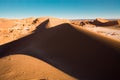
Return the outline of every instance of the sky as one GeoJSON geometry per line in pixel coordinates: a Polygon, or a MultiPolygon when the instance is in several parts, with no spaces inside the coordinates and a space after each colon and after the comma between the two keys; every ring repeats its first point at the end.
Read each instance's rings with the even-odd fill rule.
{"type": "Polygon", "coordinates": [[[0,18],[15,18],[13,19],[20,18],[34,17],[51,16],[59,18],[76,19],[87,19],[102,18],[110,18],[108,19],[119,18],[120,20],[120,0],[0,0],[0,18]]]}

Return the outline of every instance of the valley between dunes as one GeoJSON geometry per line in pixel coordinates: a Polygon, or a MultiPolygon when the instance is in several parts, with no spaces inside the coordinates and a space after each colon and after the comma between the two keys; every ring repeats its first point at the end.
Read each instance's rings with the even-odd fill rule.
{"type": "MultiPolygon", "coordinates": [[[[40,18],[30,18],[18,20],[16,19],[11,20],[7,19],[0,19],[0,73],[0,80],[119,80],[120,78],[120,44],[119,35],[115,38],[114,39],[115,35],[106,36],[105,34],[101,34],[101,32],[97,32],[97,29],[101,31],[105,26],[110,27],[114,25],[115,27],[119,27],[119,21],[111,21],[100,19],[96,19],[96,20],[92,22],[82,21],[81,23],[77,23],[80,21],[73,21],[64,19],[60,19],[51,17],[42,17],[40,18]],[[93,28],[93,26],[97,26],[98,25],[103,27],[98,28],[93,28]]],[[[109,32],[110,33],[112,31],[108,31],[107,33],[109,32]]],[[[113,32],[115,31],[112,28],[113,32]]],[[[118,32],[119,33],[119,30],[117,30],[118,32]]]]}

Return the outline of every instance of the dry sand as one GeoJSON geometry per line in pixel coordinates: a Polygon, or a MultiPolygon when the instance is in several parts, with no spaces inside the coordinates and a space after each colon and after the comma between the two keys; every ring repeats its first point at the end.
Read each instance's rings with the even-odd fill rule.
{"type": "MultiPolygon", "coordinates": [[[[116,40],[103,36],[86,29],[79,26],[70,24],[68,20],[63,20],[55,18],[44,17],[42,18],[33,19],[32,22],[30,20],[29,28],[30,30],[26,29],[22,32],[27,32],[27,33],[22,35],[24,36],[18,38],[20,38],[20,39],[13,41],[9,43],[5,44],[6,42],[3,41],[4,45],[0,45],[0,80],[119,80],[120,72],[120,62],[119,64],[120,58],[120,42],[116,40]],[[30,29],[31,26],[34,29],[30,29]]],[[[21,26],[25,28],[27,27],[25,26],[21,26]]],[[[20,30],[21,33],[23,29],[20,30]]]]}
{"type": "Polygon", "coordinates": [[[76,79],[71,77],[63,72],[59,70],[47,63],[39,59],[37,59],[33,57],[21,54],[16,54],[18,55],[11,55],[0,59],[0,80],[76,80],[76,79]]]}
{"type": "Polygon", "coordinates": [[[119,25],[120,20],[110,20],[99,18],[94,19],[96,20],[72,20],[71,23],[79,26],[90,31],[97,33],[106,37],[108,37],[112,39],[120,41],[120,23],[119,25]],[[84,25],[81,25],[82,24],[84,25]]]}
{"type": "Polygon", "coordinates": [[[98,33],[102,35],[113,39],[116,40],[120,41],[120,32],[119,28],[117,29],[104,27],[91,27],[88,26],[84,27],[84,28],[94,32],[98,33]]]}

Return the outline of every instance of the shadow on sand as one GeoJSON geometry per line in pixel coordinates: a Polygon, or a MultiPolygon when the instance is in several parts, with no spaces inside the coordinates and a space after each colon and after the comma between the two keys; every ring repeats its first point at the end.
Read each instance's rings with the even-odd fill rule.
{"type": "Polygon", "coordinates": [[[39,59],[41,59],[50,64],[63,71],[68,74],[77,78],[81,80],[116,80],[119,78],[120,74],[120,53],[119,55],[120,52],[115,50],[110,46],[90,37],[90,36],[83,33],[82,32],[75,29],[69,24],[67,23],[62,24],[52,28],[48,29],[45,28],[46,26],[49,22],[49,20],[46,20],[46,21],[40,24],[34,32],[34,33],[30,35],[20,39],[4,45],[0,46],[0,57],[2,57],[13,54],[23,54],[33,56],[39,59]]]}

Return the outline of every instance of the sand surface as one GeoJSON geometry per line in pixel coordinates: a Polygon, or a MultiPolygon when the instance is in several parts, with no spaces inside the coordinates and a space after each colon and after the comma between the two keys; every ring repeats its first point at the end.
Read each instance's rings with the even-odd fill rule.
{"type": "Polygon", "coordinates": [[[76,79],[71,77],[63,72],[59,70],[47,63],[39,59],[37,59],[33,57],[25,55],[19,54],[15,55],[11,55],[0,59],[0,80],[76,80],[76,79]]]}
{"type": "MultiPolygon", "coordinates": [[[[14,39],[16,40],[7,39],[12,36],[11,35],[7,38],[6,37],[6,41],[1,42],[0,51],[0,80],[119,80],[120,72],[120,62],[119,64],[120,58],[120,43],[118,40],[109,38],[110,37],[103,36],[98,33],[95,32],[93,28],[83,28],[83,27],[71,24],[68,20],[46,17],[41,17],[43,18],[32,19],[29,24],[23,26],[24,21],[19,24],[19,25],[23,24],[19,28],[24,27],[21,29],[17,29],[17,31],[12,33],[17,34],[22,32],[26,32],[21,36],[22,35],[17,35],[18,37],[14,39]],[[30,26],[27,28],[26,30],[26,26],[30,26]]],[[[101,28],[100,27],[101,31],[103,29],[103,31],[108,31],[105,29],[101,28]]],[[[27,21],[29,22],[29,18],[27,21]]],[[[98,28],[95,29],[97,31],[98,28]]]]}
{"type": "Polygon", "coordinates": [[[117,29],[105,27],[92,27],[86,26],[88,27],[84,27],[84,28],[89,30],[100,34],[111,38],[116,40],[120,41],[120,29],[117,29]]]}

